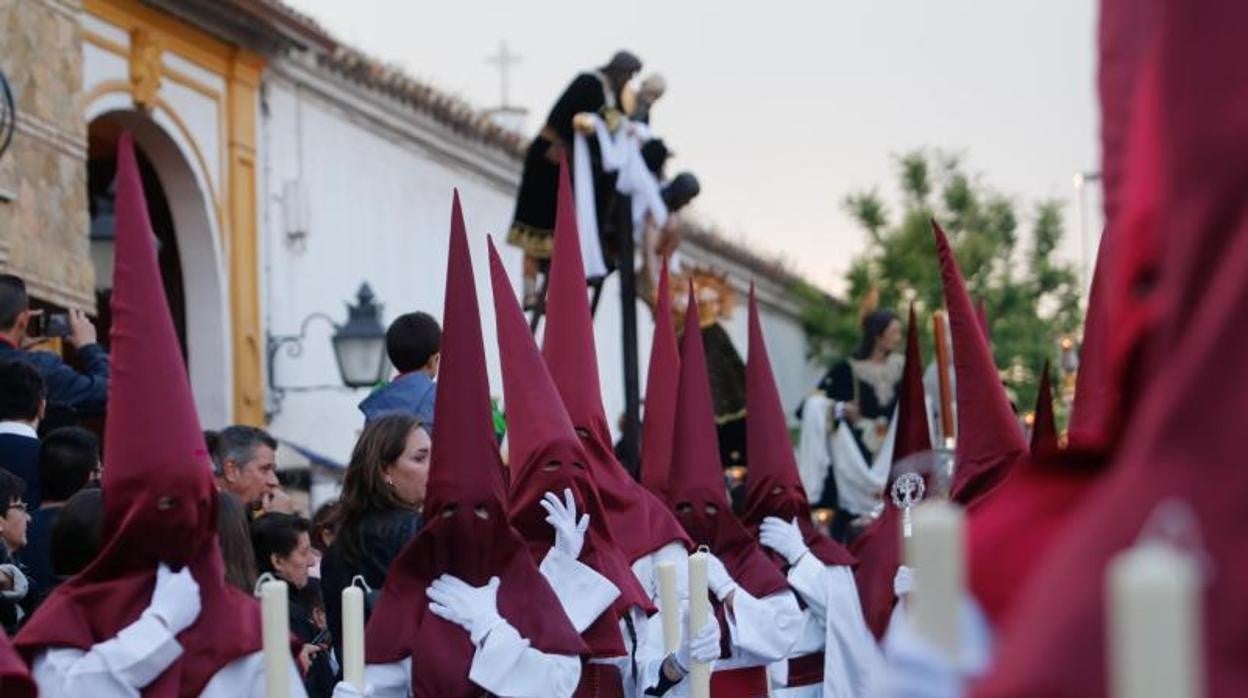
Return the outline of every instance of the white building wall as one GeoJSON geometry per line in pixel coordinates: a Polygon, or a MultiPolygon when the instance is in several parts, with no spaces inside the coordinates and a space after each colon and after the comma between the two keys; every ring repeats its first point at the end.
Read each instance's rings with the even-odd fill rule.
{"type": "MultiPolygon", "coordinates": [[[[476,275],[492,394],[502,397],[486,251],[486,234],[494,235],[517,289],[521,254],[502,240],[511,222],[521,163],[508,161],[501,167],[477,167],[478,146],[444,137],[433,147],[421,144],[419,132],[405,133],[372,104],[346,106],[347,93],[298,67],[277,65],[266,75],[261,137],[263,298],[266,329],[274,335],[297,334],[304,317],[321,311],[341,323],[360,283],[367,280],[384,306],[384,323],[405,312],[423,309],[441,320],[452,188],[460,189],[476,275]],[[281,200],[285,183],[299,180],[307,198],[307,237],[288,239],[281,200]]],[[[363,421],[356,405],[368,392],[342,388],[329,340],[333,328],[317,320],[310,326],[301,356],[277,355],[272,378],[288,391],[270,427],[274,434],[345,464],[363,421]]],[[[785,408],[792,408],[817,380],[818,370],[806,364],[804,336],[794,317],[765,304],[764,321],[785,408]]],[[[605,286],[595,325],[606,413],[613,427],[624,406],[618,282],[614,276],[605,286]]],[[[652,313],[639,301],[639,365],[643,392],[652,334],[652,313]]],[[[746,353],[745,285],[728,330],[743,357],[746,353]]],[[[700,264],[724,266],[694,249],[692,259],[700,264]]]]}

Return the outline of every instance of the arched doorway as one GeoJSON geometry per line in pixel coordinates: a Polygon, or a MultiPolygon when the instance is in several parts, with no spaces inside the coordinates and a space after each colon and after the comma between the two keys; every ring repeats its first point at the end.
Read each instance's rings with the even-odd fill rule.
{"type": "Polygon", "coordinates": [[[232,385],[228,296],[215,199],[207,178],[193,162],[197,158],[190,142],[157,114],[151,115],[131,109],[109,109],[97,103],[95,113],[88,114],[88,191],[91,220],[91,256],[95,271],[101,340],[105,338],[111,321],[108,304],[112,282],[112,249],[113,181],[115,176],[117,143],[122,131],[130,131],[135,139],[149,215],[158,244],[158,258],[169,305],[186,363],[201,421],[207,427],[218,427],[231,423],[232,385]]]}

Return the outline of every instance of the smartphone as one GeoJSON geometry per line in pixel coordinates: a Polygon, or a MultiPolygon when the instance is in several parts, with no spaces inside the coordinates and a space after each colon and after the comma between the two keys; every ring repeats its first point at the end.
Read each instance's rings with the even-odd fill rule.
{"type": "Polygon", "coordinates": [[[68,315],[65,313],[54,313],[45,316],[46,320],[43,327],[44,332],[42,336],[63,338],[70,336],[70,328],[68,320],[68,315]]]}

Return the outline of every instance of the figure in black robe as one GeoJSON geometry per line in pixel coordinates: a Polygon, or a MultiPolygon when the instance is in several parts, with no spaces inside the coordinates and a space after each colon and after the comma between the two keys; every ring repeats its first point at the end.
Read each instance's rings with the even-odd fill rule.
{"type": "MultiPolygon", "coordinates": [[[[527,152],[512,225],[508,235],[508,242],[523,249],[525,255],[524,290],[526,307],[535,300],[537,274],[552,252],[559,162],[565,155],[570,162],[574,131],[573,123],[575,115],[588,112],[602,115],[609,122],[618,119],[621,89],[641,68],[640,59],[626,51],[620,51],[602,69],[577,75],[553,106],[544,126],[530,144],[527,152]]],[[[601,230],[614,189],[612,178],[604,172],[595,139],[590,139],[591,158],[597,178],[595,185],[598,215],[601,230]]]]}

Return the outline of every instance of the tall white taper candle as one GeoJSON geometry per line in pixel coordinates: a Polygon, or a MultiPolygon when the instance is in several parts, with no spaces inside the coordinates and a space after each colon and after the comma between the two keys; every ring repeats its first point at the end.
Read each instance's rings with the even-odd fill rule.
{"type": "MultiPolygon", "coordinates": [[[[707,554],[700,551],[690,555],[689,562],[690,632],[695,634],[708,622],[716,622],[710,615],[710,606],[707,573],[707,554]]],[[[710,665],[706,663],[694,662],[690,672],[690,698],[710,698],[710,665]]]]}
{"type": "Polygon", "coordinates": [[[676,652],[680,641],[680,608],[678,592],[676,563],[670,562],[662,562],[657,565],[657,571],[660,595],[659,604],[662,621],[665,653],[676,652]]]}
{"type": "Polygon", "coordinates": [[[291,659],[287,584],[282,581],[268,581],[261,586],[263,649],[265,658],[266,698],[290,698],[290,665],[291,659]]]}
{"type": "Polygon", "coordinates": [[[918,505],[913,512],[914,531],[912,536],[905,541],[908,564],[915,569],[915,586],[910,603],[911,617],[917,632],[955,661],[960,655],[959,607],[962,601],[964,585],[964,514],[959,507],[945,500],[929,500],[918,505]]]}
{"type": "Polygon", "coordinates": [[[1121,553],[1111,561],[1107,576],[1110,679],[1111,695],[1117,698],[1198,698],[1204,695],[1201,641],[1201,614],[1199,573],[1195,562],[1188,556],[1161,543],[1143,543],[1121,553]]]}
{"type": "Polygon", "coordinates": [[[363,592],[359,587],[349,586],[342,591],[342,603],[343,679],[362,693],[365,689],[364,666],[364,601],[363,592]]]}

